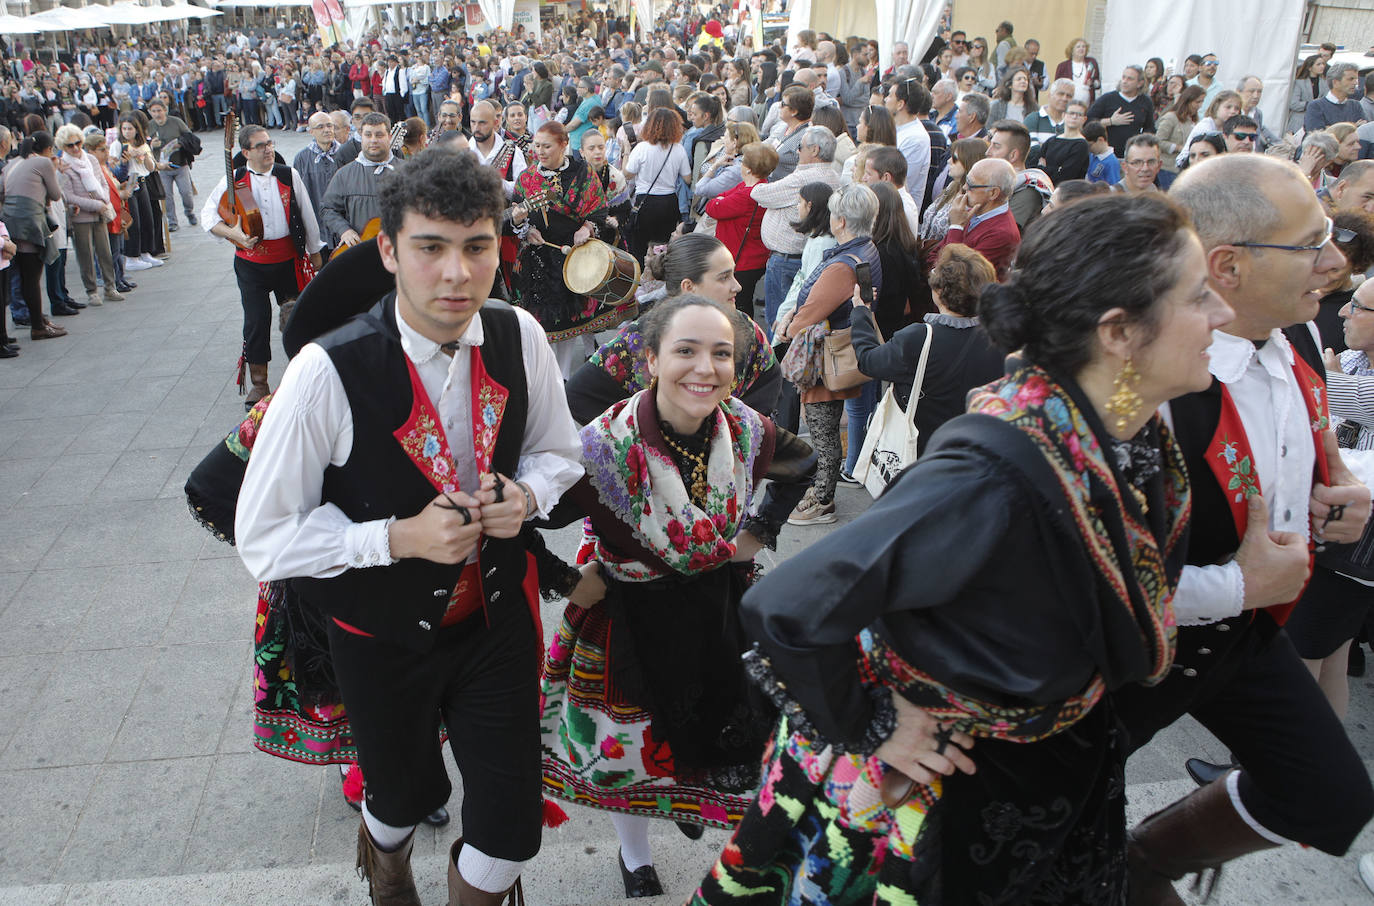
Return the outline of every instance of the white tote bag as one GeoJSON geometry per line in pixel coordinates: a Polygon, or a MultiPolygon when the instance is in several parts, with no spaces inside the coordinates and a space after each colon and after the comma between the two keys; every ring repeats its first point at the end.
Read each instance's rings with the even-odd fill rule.
{"type": "Polygon", "coordinates": [[[869,424],[855,470],[854,478],[861,482],[873,497],[877,498],[900,471],[916,461],[919,432],[914,422],[933,337],[933,325],[927,324],[927,334],[915,374],[905,414],[896,400],[893,386],[889,385],[869,424]]]}

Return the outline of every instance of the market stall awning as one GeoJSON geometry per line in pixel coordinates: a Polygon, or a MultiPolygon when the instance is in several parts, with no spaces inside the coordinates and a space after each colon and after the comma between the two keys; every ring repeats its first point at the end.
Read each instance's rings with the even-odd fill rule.
{"type": "Polygon", "coordinates": [[[22,17],[6,14],[0,14],[0,34],[12,35],[17,34],[33,34],[39,31],[31,21],[31,17],[22,17]]]}

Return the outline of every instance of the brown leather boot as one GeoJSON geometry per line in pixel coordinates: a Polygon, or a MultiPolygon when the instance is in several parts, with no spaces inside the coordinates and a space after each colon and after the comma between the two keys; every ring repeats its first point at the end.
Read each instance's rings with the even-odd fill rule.
{"type": "Polygon", "coordinates": [[[248,364],[251,386],[245,398],[245,408],[250,408],[271,392],[268,382],[268,364],[248,364]]]}
{"type": "Polygon", "coordinates": [[[449,906],[508,906],[525,906],[522,887],[518,877],[512,889],[500,893],[491,893],[477,889],[463,879],[457,868],[458,856],[464,841],[460,836],[452,845],[448,862],[448,872],[449,906]]]}
{"type": "Polygon", "coordinates": [[[1210,900],[1224,863],[1243,855],[1277,846],[1251,828],[1236,811],[1230,799],[1224,776],[1148,817],[1128,833],[1128,903],[1132,906],[1185,906],[1171,883],[1187,874],[1197,874],[1192,888],[1202,891],[1204,904],[1210,900]],[[1204,887],[1204,875],[1209,872],[1210,877],[1204,887]]]}
{"type": "Polygon", "coordinates": [[[360,877],[368,881],[370,898],[373,906],[422,906],[414,883],[410,865],[410,858],[414,840],[413,830],[399,849],[389,852],[380,850],[370,836],[365,824],[360,819],[357,856],[357,869],[360,877]]]}

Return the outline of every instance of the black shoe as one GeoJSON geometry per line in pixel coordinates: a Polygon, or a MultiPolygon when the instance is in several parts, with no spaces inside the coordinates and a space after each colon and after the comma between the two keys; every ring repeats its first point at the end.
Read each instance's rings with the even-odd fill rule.
{"type": "Polygon", "coordinates": [[[442,806],[424,818],[424,823],[436,827],[442,827],[446,825],[450,822],[450,816],[446,808],[442,806]]]}
{"type": "Polygon", "coordinates": [[[59,317],[74,316],[80,313],[78,309],[63,305],[52,307],[52,314],[59,317]]]}
{"type": "Polygon", "coordinates": [[[622,856],[618,851],[618,861],[627,898],[637,898],[663,895],[663,891],[660,881],[652,864],[643,866],[631,872],[626,866],[622,856]]]}
{"type": "Polygon", "coordinates": [[[6,339],[3,344],[0,344],[0,347],[12,352],[17,353],[20,351],[20,347],[17,342],[11,339],[6,339]]]}
{"type": "Polygon", "coordinates": [[[12,317],[12,322],[17,326],[22,326],[27,327],[31,326],[31,320],[27,317],[12,317]]]}
{"type": "Polygon", "coordinates": [[[691,840],[699,840],[703,836],[705,828],[701,825],[684,822],[675,822],[676,826],[684,836],[691,840]]]}
{"type": "Polygon", "coordinates": [[[1347,668],[1347,676],[1354,677],[1361,677],[1365,675],[1366,666],[1365,655],[1362,645],[1358,642],[1354,642],[1349,649],[1347,668]]]}
{"type": "Polygon", "coordinates": [[[190,226],[198,226],[198,220],[196,215],[189,212],[186,216],[187,221],[190,226]]]}
{"type": "Polygon", "coordinates": [[[67,307],[74,308],[79,310],[87,308],[87,303],[79,302],[74,299],[67,299],[64,303],[67,307]]]}
{"type": "Polygon", "coordinates": [[[179,227],[177,223],[168,223],[167,228],[169,233],[178,231],[179,227]]]}
{"type": "Polygon", "coordinates": [[[17,346],[8,345],[0,346],[0,359],[4,359],[17,357],[19,354],[19,350],[17,346]]]}
{"type": "Polygon", "coordinates": [[[1205,786],[1223,777],[1238,765],[1232,764],[1216,764],[1197,758],[1190,758],[1185,763],[1185,770],[1198,786],[1205,786]]]}
{"type": "Polygon", "coordinates": [[[122,293],[131,291],[137,288],[137,284],[126,281],[125,282],[116,284],[117,291],[122,293]]]}

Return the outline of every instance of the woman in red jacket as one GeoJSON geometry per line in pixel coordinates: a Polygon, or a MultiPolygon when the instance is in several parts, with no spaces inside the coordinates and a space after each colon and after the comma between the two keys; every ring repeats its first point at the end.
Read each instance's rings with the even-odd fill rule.
{"type": "Polygon", "coordinates": [[[371,78],[368,67],[364,62],[361,54],[355,54],[348,71],[348,75],[355,98],[367,95],[371,86],[371,78]]]}
{"type": "Polygon", "coordinates": [[[1055,72],[1055,79],[1068,79],[1074,82],[1075,98],[1091,105],[1101,87],[1100,67],[1096,59],[1088,55],[1090,47],[1086,39],[1079,37],[1072,40],[1065,50],[1067,58],[1059,63],[1055,72]]]}
{"type": "Polygon", "coordinates": [[[751,197],[752,187],[765,180],[778,164],[778,154],[772,147],[761,142],[745,145],[741,154],[741,183],[707,203],[705,212],[717,220],[716,235],[733,254],[736,264],[735,278],[741,287],[735,298],[736,308],[751,318],[754,314],[754,293],[758,282],[764,274],[769,252],[762,240],[761,227],[764,211],[751,197]]]}

